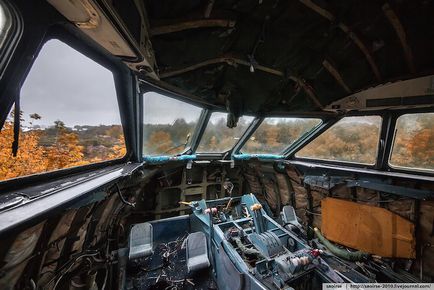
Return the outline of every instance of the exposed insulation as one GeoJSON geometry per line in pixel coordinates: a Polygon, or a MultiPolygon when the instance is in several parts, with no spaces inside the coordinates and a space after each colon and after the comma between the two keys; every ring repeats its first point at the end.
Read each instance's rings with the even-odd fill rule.
{"type": "Polygon", "coordinates": [[[0,270],[6,274],[0,280],[0,289],[13,289],[22,272],[25,268],[29,260],[28,259],[32,254],[34,250],[42,231],[44,223],[40,223],[28,229],[19,234],[9,249],[4,259],[4,265],[0,270]]]}
{"type": "Polygon", "coordinates": [[[267,177],[263,177],[262,179],[265,190],[265,197],[268,204],[270,206],[274,213],[279,210],[280,204],[280,200],[279,193],[276,192],[276,189],[275,184],[272,178],[267,177]]]}
{"type": "Polygon", "coordinates": [[[398,200],[386,203],[386,205],[387,209],[409,220],[414,221],[415,217],[415,212],[414,214],[415,206],[415,200],[406,199],[404,200],[398,200]]]}
{"type": "Polygon", "coordinates": [[[290,186],[286,176],[283,174],[276,174],[276,179],[278,184],[280,197],[281,205],[287,205],[291,203],[291,195],[293,194],[292,190],[293,189],[288,187],[290,186]]]}
{"type": "Polygon", "coordinates": [[[416,267],[420,272],[420,266],[423,262],[422,271],[424,276],[434,277],[434,259],[431,257],[434,257],[434,201],[425,201],[421,203],[420,207],[419,228],[418,237],[419,239],[417,251],[421,254],[421,259],[416,263],[416,267]]]}
{"type": "Polygon", "coordinates": [[[332,194],[333,192],[333,197],[342,198],[342,199],[346,199],[350,200],[352,198],[351,193],[351,192],[348,187],[344,186],[337,186],[333,189],[332,194]]]}
{"type": "Polygon", "coordinates": [[[79,252],[82,250],[85,239],[87,233],[88,225],[92,217],[91,215],[88,217],[87,217],[84,223],[80,228],[77,234],[77,241],[73,244],[72,251],[75,252],[79,252]]]}
{"type": "Polygon", "coordinates": [[[307,198],[306,192],[304,188],[300,186],[296,185],[294,187],[293,185],[295,192],[295,200],[296,208],[295,208],[297,216],[301,219],[304,224],[308,223],[307,222],[307,218],[306,214],[307,214],[306,210],[308,206],[307,203],[308,203],[307,198]]]}
{"type": "Polygon", "coordinates": [[[244,175],[244,177],[248,183],[250,188],[250,191],[253,193],[261,194],[262,192],[262,187],[256,175],[251,172],[246,172],[244,175]]]}
{"type": "Polygon", "coordinates": [[[317,191],[311,191],[312,196],[313,200],[313,210],[312,214],[313,218],[313,226],[320,228],[321,228],[322,218],[321,213],[322,211],[321,206],[321,202],[325,197],[324,193],[317,191]]]}
{"type": "Polygon", "coordinates": [[[302,223],[306,225],[307,223],[307,213],[306,209],[308,208],[308,203],[306,190],[301,184],[301,179],[298,172],[297,172],[295,168],[287,168],[287,173],[294,191],[295,203],[295,209],[297,216],[301,219],[302,223]]]}
{"type": "Polygon", "coordinates": [[[69,210],[61,217],[51,236],[48,243],[52,246],[47,249],[45,256],[45,262],[46,266],[43,267],[41,271],[41,278],[38,283],[41,285],[45,285],[52,276],[52,275],[47,273],[53,273],[57,266],[57,260],[60,256],[64,246],[66,237],[69,230],[76,214],[77,210],[69,210]]]}
{"type": "Polygon", "coordinates": [[[103,236],[100,234],[104,233],[109,224],[110,220],[109,216],[113,211],[114,206],[117,198],[119,198],[117,196],[113,194],[100,205],[103,209],[103,211],[96,227],[95,234],[95,238],[92,243],[93,245],[97,243],[103,236]]]}

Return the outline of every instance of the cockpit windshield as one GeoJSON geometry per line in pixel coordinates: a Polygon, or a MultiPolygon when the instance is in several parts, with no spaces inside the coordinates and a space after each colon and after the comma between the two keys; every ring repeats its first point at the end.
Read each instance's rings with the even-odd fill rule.
{"type": "MultiPolygon", "coordinates": [[[[199,153],[224,153],[234,148],[243,135],[249,133],[247,130],[254,120],[254,116],[242,116],[238,119],[237,126],[233,128],[227,127],[228,113],[215,111],[207,113],[208,117],[204,108],[154,92],[148,92],[143,95],[143,111],[144,115],[143,128],[143,156],[169,156],[180,155],[188,152],[199,153]],[[199,129],[205,127],[202,135],[199,129]],[[208,120],[206,124],[199,123],[208,120]]],[[[321,119],[311,118],[266,117],[259,125],[241,149],[241,153],[256,154],[279,154],[305,134],[321,124],[321,119]]]]}
{"type": "Polygon", "coordinates": [[[197,126],[202,110],[202,108],[171,98],[162,95],[154,92],[148,92],[143,95],[144,116],[143,133],[143,155],[175,155],[183,152],[190,147],[191,142],[191,138],[197,126]]]}
{"type": "Polygon", "coordinates": [[[265,118],[261,124],[242,148],[242,153],[263,154],[277,154],[282,153],[283,150],[288,147],[303,136],[306,133],[310,131],[321,123],[321,119],[307,118],[265,118]]]}
{"type": "Polygon", "coordinates": [[[255,118],[248,116],[243,116],[239,118],[237,126],[234,128],[230,128],[226,126],[227,118],[227,113],[215,112],[211,114],[208,124],[202,137],[198,147],[197,152],[204,153],[219,153],[227,151],[231,149],[236,143],[244,133],[253,120],[255,118]]]}

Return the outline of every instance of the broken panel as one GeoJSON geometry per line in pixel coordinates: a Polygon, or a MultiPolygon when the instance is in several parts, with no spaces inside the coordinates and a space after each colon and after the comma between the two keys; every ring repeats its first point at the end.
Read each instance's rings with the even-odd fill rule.
{"type": "Polygon", "coordinates": [[[361,204],[333,198],[326,198],[322,200],[322,231],[327,239],[352,248],[384,257],[405,258],[415,258],[416,255],[415,250],[414,224],[403,218],[383,208],[361,204]]]}

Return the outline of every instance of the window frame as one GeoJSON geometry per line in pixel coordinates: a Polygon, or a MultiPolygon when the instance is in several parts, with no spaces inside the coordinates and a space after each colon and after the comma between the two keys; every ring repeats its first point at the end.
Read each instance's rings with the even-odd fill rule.
{"type": "MultiPolygon", "coordinates": [[[[285,156],[287,151],[295,145],[301,140],[303,140],[308,137],[311,133],[317,130],[324,123],[324,119],[320,117],[316,116],[317,117],[311,116],[301,116],[303,117],[290,115],[284,116],[278,116],[268,115],[270,116],[265,116],[261,118],[260,118],[259,122],[252,133],[245,140],[245,141],[236,153],[237,154],[242,153],[242,147],[243,148],[250,138],[257,130],[267,118],[280,118],[284,119],[285,118],[290,119],[288,118],[297,119],[318,119],[320,122],[309,131],[303,134],[296,140],[291,144],[287,145],[284,149],[278,152],[260,153],[257,154],[268,154],[285,156]]],[[[244,154],[256,154],[254,153],[243,153],[244,154]]]]}
{"type": "Polygon", "coordinates": [[[294,160],[306,162],[316,162],[325,164],[336,165],[350,166],[364,168],[378,169],[379,166],[380,156],[384,146],[384,141],[383,136],[385,131],[384,124],[386,123],[385,120],[384,115],[376,111],[366,112],[360,111],[362,112],[353,112],[350,114],[342,115],[337,118],[332,118],[324,123],[327,123],[305,139],[303,143],[299,146],[290,152],[286,157],[294,160]],[[335,160],[319,159],[303,157],[297,157],[296,154],[306,146],[315,140],[330,128],[336,124],[341,120],[347,117],[362,117],[364,116],[377,116],[381,118],[380,130],[379,131],[379,138],[377,146],[377,152],[374,164],[366,164],[355,162],[343,161],[335,160]]]}
{"type": "Polygon", "coordinates": [[[312,164],[342,166],[346,168],[365,168],[377,170],[380,172],[400,173],[424,176],[430,176],[434,177],[434,172],[410,170],[403,168],[394,168],[389,166],[388,161],[390,157],[392,148],[396,122],[399,117],[406,114],[421,113],[434,113],[434,107],[430,107],[426,108],[408,108],[389,110],[383,110],[361,111],[350,112],[338,116],[334,115],[324,116],[324,124],[314,132],[308,136],[298,144],[289,149],[284,159],[305,162],[312,164]],[[348,163],[332,161],[325,161],[317,159],[307,159],[294,157],[296,153],[344,117],[357,116],[368,116],[370,115],[377,115],[382,117],[382,124],[380,134],[379,150],[377,156],[377,163],[373,166],[366,166],[355,163],[348,163]]]}
{"type": "Polygon", "coordinates": [[[397,112],[391,116],[392,122],[390,129],[390,143],[388,144],[385,159],[384,161],[388,169],[388,170],[396,172],[405,173],[421,174],[426,175],[430,175],[434,176],[434,170],[420,168],[416,168],[401,166],[395,166],[390,163],[392,156],[394,146],[397,132],[396,127],[399,118],[405,115],[409,115],[429,113],[434,114],[434,109],[429,110],[419,109],[415,109],[411,110],[404,110],[397,112]]]}
{"type": "MultiPolygon", "coordinates": [[[[11,28],[4,42],[3,47],[0,48],[0,79],[3,85],[10,84],[14,84],[14,79],[11,80],[11,76],[17,76],[11,72],[9,77],[8,71],[15,70],[15,67],[8,65],[18,56],[14,53],[18,46],[22,37],[24,29],[24,23],[22,15],[15,6],[15,4],[8,0],[1,0],[7,10],[11,15],[11,28]]],[[[15,97],[11,92],[7,92],[7,89],[3,89],[1,93],[0,102],[0,130],[2,128],[10,110],[15,102],[15,97]]]]}
{"type": "Polygon", "coordinates": [[[297,140],[283,149],[281,152],[272,154],[277,155],[282,155],[286,160],[289,155],[288,152],[295,146],[300,142],[308,138],[314,133],[318,131],[324,124],[327,119],[328,114],[320,114],[322,115],[314,114],[270,114],[256,117],[252,122],[243,135],[234,146],[231,152],[231,159],[233,155],[240,154],[242,148],[249,139],[256,131],[262,123],[266,118],[296,118],[315,119],[319,119],[321,122],[315,127],[310,131],[302,136],[297,140]]]}
{"type": "Polygon", "coordinates": [[[141,83],[142,90],[141,88],[139,95],[140,101],[140,131],[139,140],[141,161],[147,156],[162,156],[165,154],[158,155],[145,155],[143,150],[144,148],[144,135],[143,135],[145,111],[144,108],[144,95],[151,92],[159,94],[165,97],[189,104],[199,108],[201,108],[201,113],[198,119],[198,123],[193,132],[191,139],[190,146],[186,147],[181,153],[170,155],[166,154],[168,156],[175,156],[190,155],[194,154],[199,142],[200,142],[199,133],[206,128],[201,128],[207,123],[209,110],[208,107],[194,102],[182,96],[172,92],[153,85],[149,83],[141,83]]]}
{"type": "MultiPolygon", "coordinates": [[[[132,134],[126,129],[132,120],[127,120],[126,105],[123,99],[127,95],[133,95],[134,103],[137,98],[137,91],[127,87],[127,83],[132,85],[134,79],[125,66],[122,61],[109,54],[97,44],[89,40],[82,32],[78,31],[74,27],[55,24],[55,25],[48,27],[43,37],[38,39],[36,51],[31,47],[22,52],[22,58],[26,58],[25,66],[19,77],[19,86],[17,89],[18,98],[21,98],[21,89],[28,75],[45,44],[51,40],[58,40],[110,71],[113,75],[116,96],[117,98],[117,108],[120,115],[121,124],[125,140],[126,154],[121,158],[109,160],[78,166],[22,176],[0,181],[0,188],[13,188],[17,186],[29,185],[37,182],[50,181],[56,178],[64,177],[73,174],[85,172],[124,163],[128,161],[136,159],[138,148],[135,148],[131,139],[132,134]],[[30,54],[32,58],[26,56],[30,54]]],[[[138,110],[130,115],[139,116],[138,110]]],[[[15,58],[17,53],[15,51],[11,57],[15,58]]],[[[13,107],[15,101],[13,101],[8,111],[13,107]]]]}
{"type": "Polygon", "coordinates": [[[235,147],[243,137],[255,121],[257,117],[250,115],[243,115],[239,117],[247,116],[245,117],[251,117],[253,118],[249,125],[248,125],[246,129],[241,135],[237,141],[232,145],[232,147],[225,151],[221,152],[197,152],[197,150],[199,146],[204,134],[210,119],[213,113],[219,113],[230,114],[226,111],[213,109],[215,110],[208,110],[207,115],[206,121],[204,125],[203,132],[202,131],[199,139],[198,137],[197,143],[193,152],[194,153],[200,156],[225,156],[229,153],[233,151],[235,147]]]}
{"type": "MultiPolygon", "coordinates": [[[[140,92],[140,98],[141,102],[140,106],[142,111],[140,117],[140,147],[143,151],[143,140],[144,142],[143,134],[144,116],[145,112],[143,110],[143,97],[145,93],[152,92],[157,93],[166,97],[170,98],[202,108],[202,112],[197,125],[192,135],[190,146],[180,153],[169,156],[196,155],[198,159],[228,159],[236,146],[252,126],[258,118],[250,115],[245,115],[254,118],[248,127],[237,142],[228,150],[224,152],[197,152],[198,147],[208,124],[210,118],[213,113],[229,113],[223,109],[223,108],[209,104],[205,102],[187,97],[178,93],[166,89],[158,86],[150,82],[146,82],[142,81],[140,84],[141,89],[140,92]]],[[[144,155],[142,150],[141,155],[142,160],[148,155],[144,155]]],[[[162,156],[160,155],[151,155],[154,156],[162,156]]]]}
{"type": "Polygon", "coordinates": [[[6,14],[10,17],[6,20],[9,21],[10,30],[6,32],[4,42],[0,49],[0,79],[2,78],[5,71],[5,69],[9,62],[22,35],[23,31],[23,21],[21,16],[13,4],[13,3],[7,0],[0,0],[0,5],[4,7],[6,14]]]}

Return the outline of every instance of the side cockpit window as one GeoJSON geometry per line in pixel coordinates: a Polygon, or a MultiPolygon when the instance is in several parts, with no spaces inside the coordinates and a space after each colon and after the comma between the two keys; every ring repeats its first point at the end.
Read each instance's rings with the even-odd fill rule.
{"type": "Polygon", "coordinates": [[[355,163],[366,165],[373,165],[376,163],[380,137],[380,132],[382,120],[381,116],[356,116],[352,117],[346,117],[342,119],[300,150],[295,156],[299,158],[316,159],[320,160],[355,163]]]}
{"type": "Polygon", "coordinates": [[[434,171],[434,113],[418,113],[416,114],[408,114],[400,116],[397,120],[396,124],[394,141],[389,162],[390,167],[413,170],[434,171]]]}
{"type": "Polygon", "coordinates": [[[4,180],[24,176],[121,158],[126,154],[125,145],[113,75],[111,71],[78,52],[61,41],[51,40],[44,45],[34,63],[21,89],[20,98],[19,146],[15,158],[12,153],[12,145],[14,138],[14,117],[15,109],[11,112],[0,133],[0,180],[4,180]]]}

